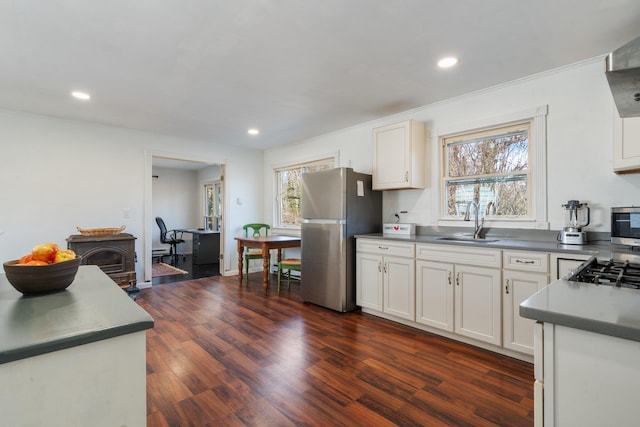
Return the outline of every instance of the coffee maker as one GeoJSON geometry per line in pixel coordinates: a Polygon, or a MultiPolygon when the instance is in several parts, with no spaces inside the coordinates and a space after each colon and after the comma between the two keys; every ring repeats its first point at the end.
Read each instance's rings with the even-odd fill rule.
{"type": "Polygon", "coordinates": [[[590,221],[590,209],[587,205],[587,203],[581,203],[577,200],[570,200],[561,206],[565,209],[565,225],[562,230],[558,235],[557,240],[564,244],[575,244],[579,245],[587,243],[587,232],[582,230],[582,229],[588,225],[590,221]]]}

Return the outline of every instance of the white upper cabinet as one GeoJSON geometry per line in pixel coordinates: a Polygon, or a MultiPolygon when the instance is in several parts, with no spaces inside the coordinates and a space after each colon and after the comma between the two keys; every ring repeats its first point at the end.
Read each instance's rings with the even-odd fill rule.
{"type": "Polygon", "coordinates": [[[424,123],[413,120],[409,120],[400,123],[373,128],[373,189],[379,190],[424,188],[426,183],[426,135],[424,123]]]}
{"type": "Polygon", "coordinates": [[[640,117],[620,118],[618,115],[616,110],[614,113],[614,143],[613,168],[616,173],[640,173],[640,117]]]}

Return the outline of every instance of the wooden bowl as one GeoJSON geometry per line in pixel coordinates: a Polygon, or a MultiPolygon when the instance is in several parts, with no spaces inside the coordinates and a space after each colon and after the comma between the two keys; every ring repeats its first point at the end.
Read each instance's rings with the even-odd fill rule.
{"type": "Polygon", "coordinates": [[[73,281],[75,277],[82,259],[81,255],[72,260],[40,266],[17,265],[18,260],[8,261],[3,264],[7,279],[14,288],[25,295],[33,295],[49,293],[60,291],[66,289],[73,281]]]}

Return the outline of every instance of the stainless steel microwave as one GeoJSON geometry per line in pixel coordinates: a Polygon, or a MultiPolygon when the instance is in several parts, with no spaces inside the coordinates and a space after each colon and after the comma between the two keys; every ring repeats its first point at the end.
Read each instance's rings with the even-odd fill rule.
{"type": "Polygon", "coordinates": [[[611,210],[611,243],[632,246],[640,246],[640,207],[613,207],[611,210]]]}

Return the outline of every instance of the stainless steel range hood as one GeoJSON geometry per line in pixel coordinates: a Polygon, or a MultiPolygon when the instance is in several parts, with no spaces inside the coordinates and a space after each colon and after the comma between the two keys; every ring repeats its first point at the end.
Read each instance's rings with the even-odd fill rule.
{"type": "Polygon", "coordinates": [[[620,117],[636,117],[640,116],[640,36],[609,54],[606,58],[606,68],[605,72],[616,105],[619,113],[620,117]]]}

